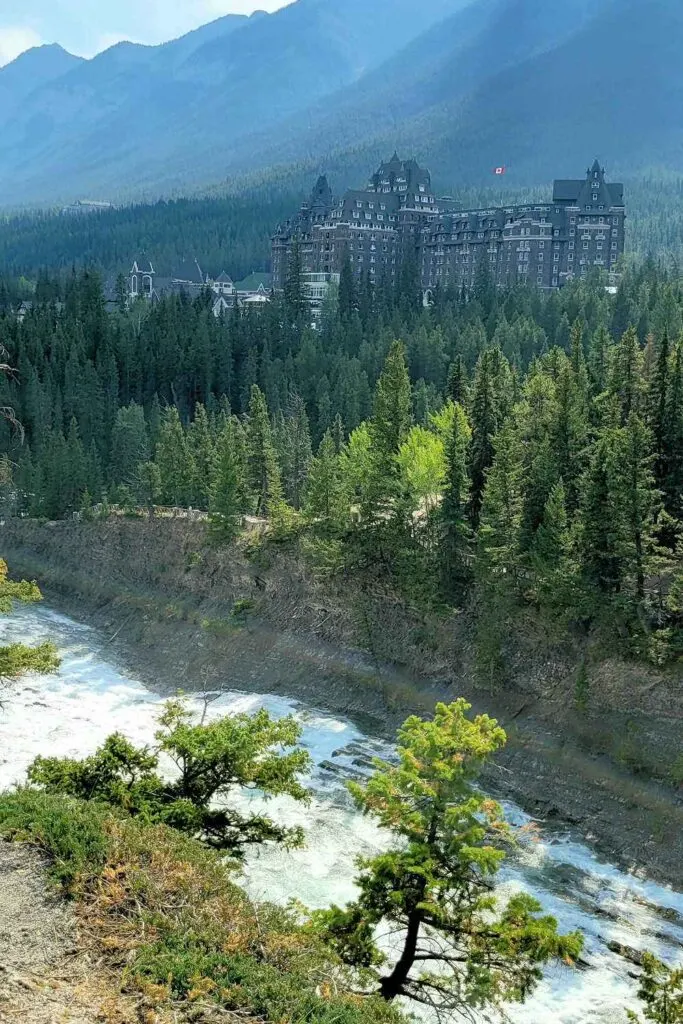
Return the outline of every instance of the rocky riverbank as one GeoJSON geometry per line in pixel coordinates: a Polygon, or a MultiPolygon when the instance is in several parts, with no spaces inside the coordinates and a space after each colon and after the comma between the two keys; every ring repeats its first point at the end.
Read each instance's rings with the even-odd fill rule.
{"type": "Polygon", "coordinates": [[[509,731],[509,747],[486,782],[498,795],[511,797],[549,824],[574,828],[622,865],[646,870],[650,876],[683,887],[683,804],[672,786],[643,777],[641,762],[671,764],[681,752],[681,678],[613,659],[592,661],[590,694],[579,714],[574,697],[577,667],[587,656],[576,637],[541,641],[532,625],[510,643],[511,679],[494,692],[478,689],[473,671],[471,636],[465,616],[432,622],[380,594],[355,593],[316,576],[292,551],[268,550],[267,557],[249,558],[242,547],[218,551],[207,546],[204,524],[170,520],[151,522],[121,519],[103,523],[58,523],[8,522],[2,530],[0,550],[15,572],[37,577],[52,605],[102,629],[117,659],[148,684],[163,691],[229,688],[286,694],[358,721],[364,730],[390,736],[409,712],[428,713],[436,701],[464,695],[479,709],[495,714],[509,731]],[[640,775],[623,766],[641,766],[640,775]]]}

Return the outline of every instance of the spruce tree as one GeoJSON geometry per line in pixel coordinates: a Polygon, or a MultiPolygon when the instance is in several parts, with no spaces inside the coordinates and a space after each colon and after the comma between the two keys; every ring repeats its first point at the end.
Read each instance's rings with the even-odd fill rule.
{"type": "Polygon", "coordinates": [[[282,500],[282,486],[265,396],[257,385],[252,385],[246,429],[247,476],[249,487],[254,499],[255,514],[259,516],[267,516],[272,506],[282,500]]]}
{"type": "Polygon", "coordinates": [[[320,532],[333,536],[343,531],[349,522],[350,506],[349,496],[342,473],[340,457],[336,450],[333,435],[328,430],[323,437],[316,455],[311,464],[307,490],[305,510],[307,518],[320,532]]]}
{"type": "Polygon", "coordinates": [[[412,401],[411,386],[405,356],[405,349],[401,342],[395,341],[391,347],[375,390],[374,409],[371,429],[375,449],[386,470],[389,468],[408,434],[412,420],[412,401]]]}
{"type": "Polygon", "coordinates": [[[469,395],[468,378],[467,371],[462,356],[458,355],[449,368],[446,389],[447,397],[455,404],[460,404],[463,408],[467,407],[469,395]]]}
{"type": "Polygon", "coordinates": [[[440,548],[440,562],[443,593],[448,600],[459,602],[463,599],[471,573],[470,557],[471,553],[471,533],[468,516],[470,497],[470,485],[468,469],[468,450],[471,438],[471,430],[462,406],[456,403],[451,433],[446,448],[447,474],[440,514],[443,531],[440,548]]]}
{"type": "Polygon", "coordinates": [[[668,464],[666,448],[667,434],[667,416],[670,381],[670,349],[668,331],[665,327],[656,355],[656,362],[649,383],[647,408],[648,424],[652,432],[655,454],[655,474],[658,486],[664,487],[668,474],[668,464]]]}
{"type": "Polygon", "coordinates": [[[210,487],[209,506],[209,517],[212,535],[221,542],[231,542],[239,533],[241,515],[247,510],[246,479],[246,471],[243,440],[240,436],[240,426],[234,421],[228,421],[218,439],[210,487]]]}
{"type": "Polygon", "coordinates": [[[155,462],[159,470],[162,502],[169,506],[185,508],[190,507],[194,491],[194,485],[196,474],[193,457],[176,406],[171,406],[164,411],[160,428],[155,457],[155,462]]]}
{"type": "Polygon", "coordinates": [[[645,581],[654,547],[654,522],[659,504],[659,493],[656,489],[653,468],[654,459],[651,433],[637,414],[631,413],[626,425],[619,433],[614,453],[615,505],[619,508],[624,524],[624,548],[622,556],[624,565],[624,576],[634,590],[637,600],[643,602],[645,595],[645,581]]]}
{"type": "Polygon", "coordinates": [[[110,460],[110,481],[115,485],[121,484],[131,488],[135,485],[139,463],[149,461],[150,451],[147,426],[143,408],[134,402],[118,410],[112,430],[110,460]]]}
{"type": "Polygon", "coordinates": [[[195,475],[192,490],[192,506],[206,511],[209,506],[211,485],[216,449],[206,408],[199,402],[195,409],[195,417],[188,430],[187,439],[195,475]]]}
{"type": "Polygon", "coordinates": [[[343,325],[347,325],[351,320],[358,307],[358,301],[356,285],[353,269],[348,254],[345,254],[341,266],[338,294],[338,301],[339,319],[343,325]]]}
{"type": "Polygon", "coordinates": [[[471,523],[476,530],[478,524],[487,472],[493,460],[494,450],[494,438],[499,425],[499,415],[491,369],[491,361],[488,353],[484,353],[478,361],[473,385],[471,414],[472,436],[469,459],[470,463],[471,491],[471,523]]]}
{"type": "Polygon", "coordinates": [[[626,423],[632,412],[639,413],[641,409],[643,387],[642,378],[642,369],[643,355],[635,328],[630,327],[625,333],[618,344],[612,351],[612,363],[610,379],[610,391],[618,400],[620,408],[622,426],[626,423]]]}
{"type": "Polygon", "coordinates": [[[285,413],[281,416],[276,438],[284,492],[287,499],[294,509],[300,509],[303,503],[308,474],[312,457],[312,445],[308,418],[304,401],[297,393],[290,393],[285,413]]]}

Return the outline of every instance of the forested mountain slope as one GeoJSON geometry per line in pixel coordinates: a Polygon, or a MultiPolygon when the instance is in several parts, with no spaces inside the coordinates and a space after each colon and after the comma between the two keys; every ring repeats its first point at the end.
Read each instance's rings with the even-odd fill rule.
{"type": "Polygon", "coordinates": [[[473,185],[487,179],[493,167],[505,163],[516,184],[538,183],[598,154],[620,175],[648,169],[679,167],[683,135],[678,114],[683,94],[683,75],[678,55],[683,45],[683,11],[676,0],[603,0],[589,5],[582,0],[555,6],[536,0],[482,0],[427,32],[381,68],[311,112],[306,126],[292,119],[268,134],[243,140],[235,146],[231,159],[236,170],[307,159],[313,170],[324,169],[340,175],[397,147],[415,153],[444,179],[473,185]]]}
{"type": "Polygon", "coordinates": [[[146,47],[122,42],[31,94],[4,124],[0,169],[0,201],[7,204],[69,198],[85,191],[104,198],[122,194],[137,195],[222,177],[236,139],[247,132],[272,125],[350,83],[394,53],[437,20],[464,5],[469,0],[436,0],[416,18],[413,0],[377,0],[372,4],[359,0],[300,0],[271,15],[260,13],[248,19],[230,16],[163,47],[146,47]]]}

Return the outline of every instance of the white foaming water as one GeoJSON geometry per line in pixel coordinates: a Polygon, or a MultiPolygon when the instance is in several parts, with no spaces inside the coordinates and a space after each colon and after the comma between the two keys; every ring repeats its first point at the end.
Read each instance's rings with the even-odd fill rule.
{"type": "MultiPolygon", "coordinates": [[[[683,894],[632,875],[599,858],[573,835],[540,831],[503,870],[501,889],[508,892],[524,889],[537,896],[565,930],[579,928],[585,936],[585,959],[591,966],[582,970],[552,969],[531,1001],[509,1011],[510,1019],[519,1024],[624,1024],[626,1005],[634,1005],[634,966],[608,950],[607,942],[617,942],[639,949],[649,949],[669,962],[680,962],[683,945],[683,894]]],[[[78,756],[89,754],[115,729],[138,743],[151,741],[162,698],[116,668],[99,633],[43,608],[28,608],[0,621],[0,642],[40,642],[49,638],[59,646],[63,660],[59,674],[47,677],[32,676],[15,685],[0,718],[0,790],[24,780],[27,767],[37,755],[78,756]]],[[[262,696],[226,691],[208,710],[211,716],[266,707],[273,715],[295,714],[303,728],[303,741],[316,765],[311,782],[314,798],[307,808],[285,799],[270,802],[268,812],[287,824],[304,824],[308,838],[307,848],[290,854],[270,847],[251,854],[245,869],[245,885],[254,896],[284,902],[296,897],[313,908],[343,902],[353,895],[354,857],[380,850],[384,837],[372,823],[355,812],[345,791],[343,777],[321,766],[324,762],[349,770],[355,757],[390,751],[387,745],[363,736],[353,725],[276,696],[262,696]]],[[[510,804],[505,808],[516,825],[531,821],[520,809],[510,804]]],[[[257,804],[258,798],[241,798],[257,804]]]]}

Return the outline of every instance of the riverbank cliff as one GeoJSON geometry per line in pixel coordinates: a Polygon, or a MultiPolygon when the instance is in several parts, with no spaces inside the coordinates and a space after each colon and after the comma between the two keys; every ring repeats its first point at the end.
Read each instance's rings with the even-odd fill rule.
{"type": "Polygon", "coordinates": [[[208,543],[205,524],[181,519],[114,519],[106,522],[61,522],[7,521],[0,532],[0,552],[15,573],[36,577],[51,604],[102,629],[118,660],[146,683],[162,691],[227,688],[286,694],[356,720],[365,730],[389,736],[409,713],[429,713],[436,701],[465,696],[477,709],[497,716],[509,733],[508,747],[486,781],[495,793],[515,800],[547,824],[575,829],[618,862],[680,887],[683,883],[683,801],[676,766],[683,772],[683,687],[679,670],[665,672],[613,656],[605,657],[583,636],[550,636],[529,616],[506,642],[507,677],[492,689],[477,683],[471,623],[466,615],[430,616],[412,609],[388,592],[316,574],[295,549],[268,545],[255,559],[244,544],[218,549],[208,543]]]}

